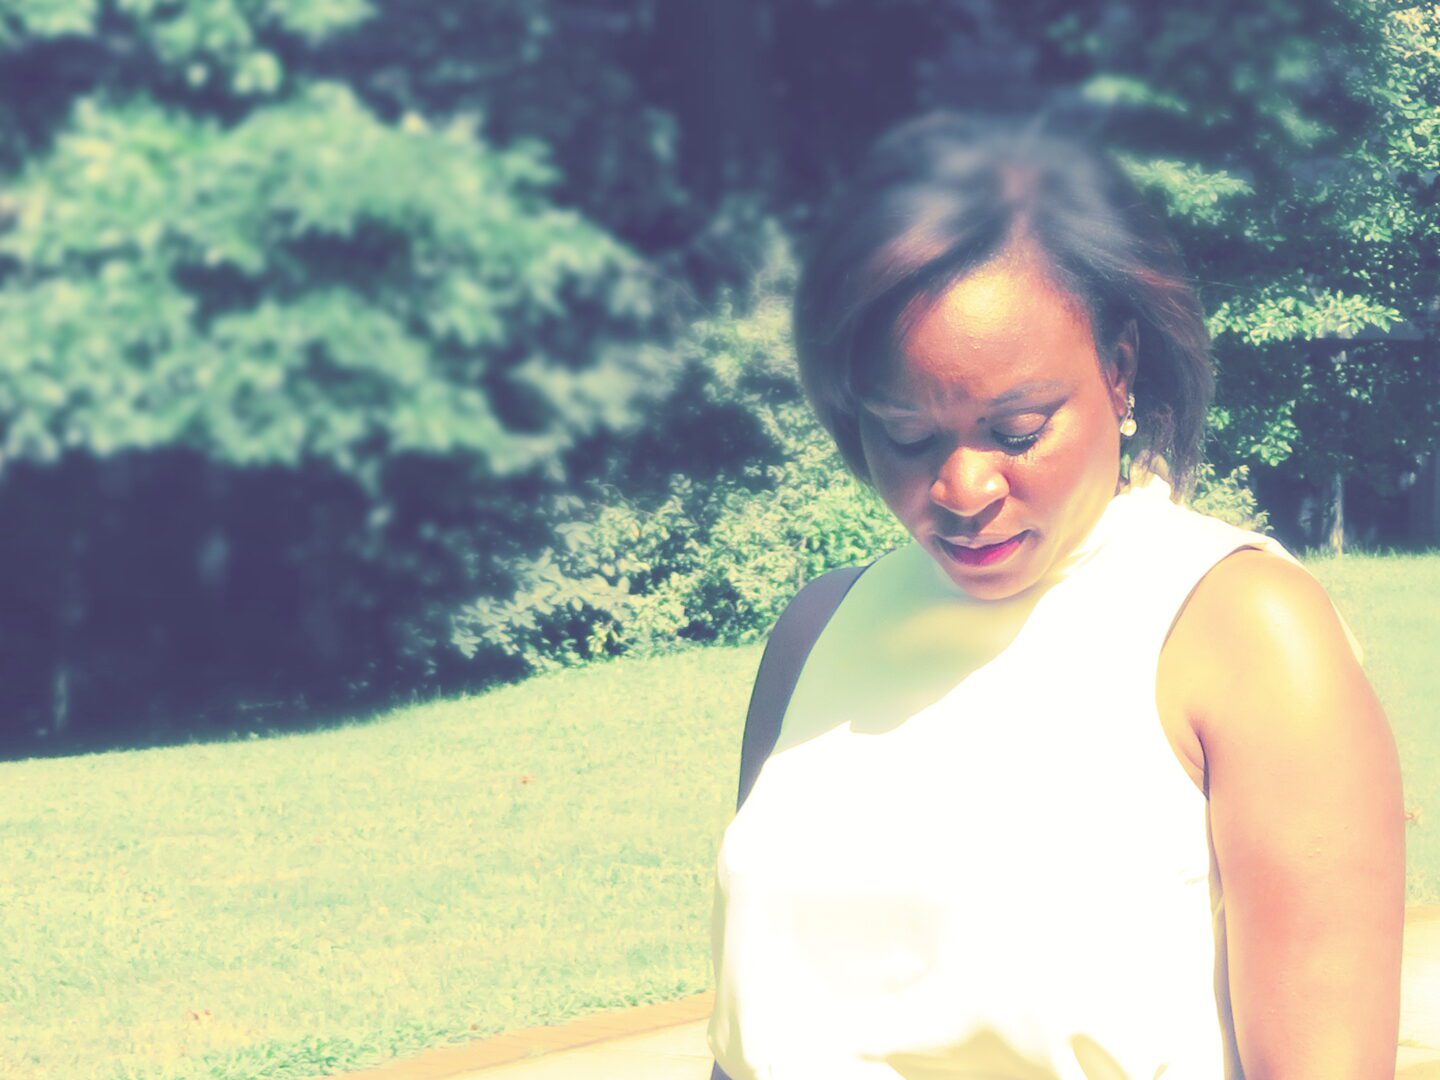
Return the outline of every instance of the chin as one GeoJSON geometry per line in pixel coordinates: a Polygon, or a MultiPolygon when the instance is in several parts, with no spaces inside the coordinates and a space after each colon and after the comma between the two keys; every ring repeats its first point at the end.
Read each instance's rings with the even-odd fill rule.
{"type": "Polygon", "coordinates": [[[948,556],[944,543],[937,538],[931,538],[928,546],[931,555],[954,584],[968,595],[978,600],[1001,601],[1017,595],[1032,587],[1042,575],[1037,571],[1034,547],[1039,540],[1032,532],[1020,546],[1000,562],[989,565],[965,565],[948,556]]]}
{"type": "Polygon", "coordinates": [[[996,577],[986,580],[958,579],[952,574],[952,580],[970,596],[977,600],[990,601],[998,601],[1007,599],[1019,594],[1029,587],[1030,582],[1009,577],[996,577]]]}

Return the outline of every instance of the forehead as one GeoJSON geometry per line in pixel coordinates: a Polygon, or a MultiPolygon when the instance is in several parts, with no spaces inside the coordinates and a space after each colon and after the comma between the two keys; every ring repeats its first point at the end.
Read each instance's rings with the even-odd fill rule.
{"type": "Polygon", "coordinates": [[[878,365],[872,393],[865,395],[868,403],[927,407],[976,401],[989,402],[1027,384],[1056,383],[1072,389],[1099,374],[1091,323],[1079,299],[1059,288],[1043,265],[1031,258],[1005,256],[984,265],[962,278],[912,320],[897,349],[878,365]]]}

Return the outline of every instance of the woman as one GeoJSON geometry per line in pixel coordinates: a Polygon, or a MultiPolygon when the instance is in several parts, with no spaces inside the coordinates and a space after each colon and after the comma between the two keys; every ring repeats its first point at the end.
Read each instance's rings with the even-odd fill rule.
{"type": "Polygon", "coordinates": [[[1395,1071],[1404,897],[1403,803],[1396,745],[1348,630],[1315,580],[1277,543],[1179,505],[1199,459],[1211,378],[1202,312],[1169,240],[1120,170],[1088,146],[1031,128],[936,114],[882,138],[817,237],[796,301],[797,340],[805,392],[850,469],[879,493],[913,539],[858,571],[836,571],[807,585],[778,622],[757,676],[742,768],[742,806],[721,843],[714,923],[717,1004],[708,1030],[718,1078],[784,1080],[890,1077],[1387,1080],[1395,1071]],[[766,722],[780,731],[762,771],[766,722]]]}

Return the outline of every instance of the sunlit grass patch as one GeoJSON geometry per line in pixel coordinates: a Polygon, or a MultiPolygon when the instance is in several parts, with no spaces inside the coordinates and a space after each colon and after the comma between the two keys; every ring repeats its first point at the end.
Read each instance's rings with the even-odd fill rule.
{"type": "MultiPolygon", "coordinates": [[[[715,848],[733,807],[740,733],[761,647],[701,649],[666,658],[616,661],[542,677],[481,696],[404,709],[372,723],[278,738],[0,764],[0,858],[0,1075],[40,1080],[304,1077],[361,1067],[421,1049],[621,1006],[673,999],[711,987],[709,923],[715,848]]],[[[1410,903],[1440,901],[1440,705],[1434,613],[1440,600],[1440,555],[1309,560],[1367,650],[1367,667],[1396,730],[1410,805],[1421,819],[1408,829],[1410,903]]]]}
{"type": "Polygon", "coordinates": [[[429,1046],[626,1005],[671,999],[709,988],[709,922],[714,851],[732,805],[740,726],[759,652],[753,647],[609,664],[561,673],[478,697],[403,710],[372,724],[291,737],[1,764],[0,840],[8,872],[0,891],[0,1075],[28,1077],[306,1077],[364,1065],[429,1046]]]}
{"type": "Polygon", "coordinates": [[[1406,831],[1409,903],[1440,903],[1440,615],[1440,554],[1350,554],[1339,557],[1308,557],[1306,564],[1323,584],[1365,649],[1365,668],[1385,708],[1396,735],[1406,792],[1406,808],[1415,816],[1406,831]]]}

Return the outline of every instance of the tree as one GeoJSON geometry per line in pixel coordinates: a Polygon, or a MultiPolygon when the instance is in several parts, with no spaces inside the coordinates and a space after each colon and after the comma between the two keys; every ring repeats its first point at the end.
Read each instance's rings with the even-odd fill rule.
{"type": "MultiPolygon", "coordinates": [[[[281,468],[330,494],[332,509],[361,502],[360,527],[341,531],[309,507],[310,525],[347,548],[318,566],[389,566],[394,589],[379,602],[398,625],[423,623],[434,596],[406,596],[401,585],[429,575],[400,545],[426,543],[396,508],[406,505],[441,530],[446,496],[418,508],[395,484],[430,490],[411,461],[460,481],[472,501],[504,497],[502,483],[561,485],[577,444],[610,426],[633,424],[669,363],[652,339],[660,328],[649,269],[629,247],[549,196],[561,175],[541,143],[490,144],[474,115],[381,117],[344,83],[316,71],[325,42],[372,17],[371,6],[346,0],[299,3],[10,3],[0,15],[0,51],[11,86],[43,66],[42,93],[9,94],[0,105],[0,160],[10,163],[0,247],[0,445],[5,469],[54,468],[50,497],[82,500],[63,516],[70,531],[43,553],[55,572],[11,564],[12,587],[56,626],[31,638],[50,643],[30,685],[5,691],[51,698],[44,711],[60,725],[77,706],[76,671],[100,671],[100,652],[140,646],[92,637],[96,602],[94,475],[59,468],[68,457],[109,463],[112,490],[151,470],[135,456],[199,455],[213,478],[175,492],[206,503],[214,525],[194,533],[195,544],[223,551],[236,534],[228,506],[247,471],[281,468]],[[330,473],[355,489],[353,499],[320,477],[330,473]]],[[[313,646],[295,653],[318,673],[333,659],[350,675],[400,663],[393,640],[367,655],[334,656],[349,590],[338,576],[314,589],[313,646]]],[[[504,570],[453,546],[431,555],[467,566],[438,576],[485,584],[504,570]]],[[[181,646],[185,608],[160,614],[164,634],[181,646]]],[[[524,504],[472,509],[468,520],[515,518],[524,504]]],[[[106,695],[91,685],[91,716],[106,695]]],[[[412,656],[412,673],[434,665],[412,656]]],[[[205,563],[203,550],[178,566],[205,563]]]]}

